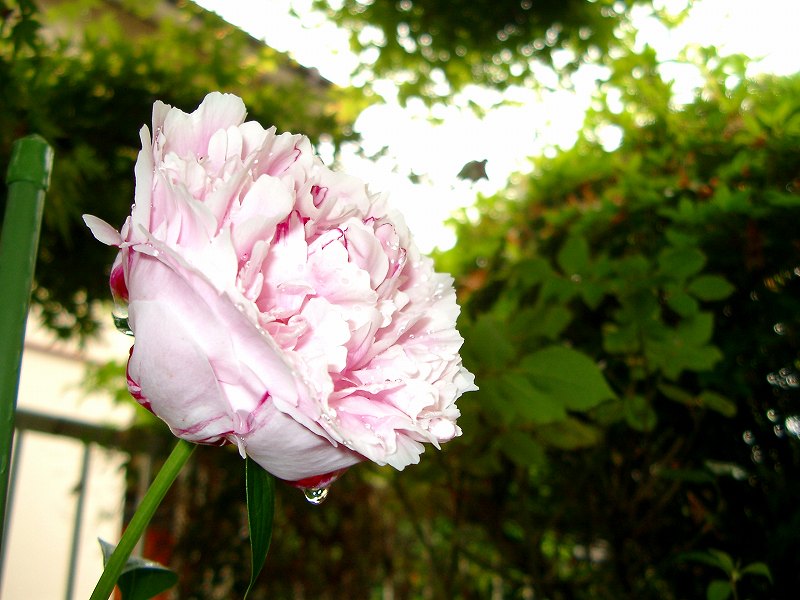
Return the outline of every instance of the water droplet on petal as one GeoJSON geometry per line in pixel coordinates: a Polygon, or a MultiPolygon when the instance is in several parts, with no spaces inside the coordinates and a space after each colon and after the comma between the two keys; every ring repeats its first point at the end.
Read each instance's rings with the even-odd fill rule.
{"type": "Polygon", "coordinates": [[[115,305],[112,311],[112,317],[115,328],[122,333],[129,336],[133,336],[134,334],[130,328],[128,318],[128,312],[126,306],[115,305]]]}
{"type": "Polygon", "coordinates": [[[321,487],[319,488],[305,488],[302,490],[305,498],[310,503],[315,505],[319,505],[323,503],[327,498],[329,493],[329,487],[321,487]]]}

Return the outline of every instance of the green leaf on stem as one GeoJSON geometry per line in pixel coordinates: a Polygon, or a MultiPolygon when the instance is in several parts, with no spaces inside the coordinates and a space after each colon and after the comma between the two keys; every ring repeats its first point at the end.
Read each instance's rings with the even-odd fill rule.
{"type": "Polygon", "coordinates": [[[252,560],[251,565],[251,579],[245,597],[250,593],[266,559],[271,539],[274,513],[275,481],[273,476],[248,457],[246,461],[246,489],[249,527],[252,560]]]}
{"type": "MultiPolygon", "coordinates": [[[[136,557],[132,557],[127,560],[117,581],[117,585],[120,591],[122,600],[148,600],[175,585],[179,579],[176,573],[156,562],[136,557]]],[[[111,557],[116,546],[103,540],[99,539],[103,554],[105,565],[111,557]]]]}

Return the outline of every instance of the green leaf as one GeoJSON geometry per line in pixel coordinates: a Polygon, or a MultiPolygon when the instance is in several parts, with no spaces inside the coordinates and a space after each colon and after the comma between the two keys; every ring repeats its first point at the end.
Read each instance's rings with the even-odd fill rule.
{"type": "Polygon", "coordinates": [[[698,313],[699,309],[698,303],[693,297],[686,293],[681,291],[677,291],[668,295],[666,299],[667,305],[679,315],[683,317],[690,317],[698,313]]]}
{"type": "Polygon", "coordinates": [[[641,346],[641,341],[638,328],[629,323],[624,324],[610,323],[605,323],[602,328],[603,336],[603,347],[606,352],[613,354],[635,353],[639,351],[641,346]]]}
{"type": "Polygon", "coordinates": [[[695,406],[697,402],[696,398],[693,395],[679,387],[667,384],[659,384],[658,388],[664,396],[671,400],[675,401],[688,406],[695,406]]]}
{"type": "Polygon", "coordinates": [[[596,363],[587,356],[576,350],[560,346],[551,346],[524,357],[519,366],[526,377],[542,394],[550,396],[570,410],[584,411],[616,396],[607,383],[596,363]]]}
{"type": "MultiPolygon", "coordinates": [[[[147,600],[177,584],[178,578],[176,573],[156,562],[136,557],[130,557],[126,562],[117,580],[117,585],[123,600],[147,600]]],[[[99,538],[105,564],[108,562],[116,546],[99,538]]]]}
{"type": "Polygon", "coordinates": [[[684,229],[669,228],[665,232],[665,239],[674,247],[693,247],[698,245],[698,237],[683,230],[684,229]]]}
{"type": "Polygon", "coordinates": [[[697,562],[720,569],[729,577],[733,575],[736,569],[734,561],[730,555],[723,551],[711,548],[703,551],[692,551],[680,554],[677,559],[681,560],[697,562]]]}
{"type": "Polygon", "coordinates": [[[516,418],[531,423],[545,424],[566,418],[567,414],[564,404],[557,398],[550,395],[541,393],[527,378],[522,375],[512,372],[505,375],[500,381],[501,388],[507,399],[507,412],[513,412],[516,418]]]}
{"type": "Polygon", "coordinates": [[[698,406],[718,412],[727,417],[734,417],[737,411],[737,406],[735,402],[713,391],[704,391],[700,395],[695,396],[676,386],[665,384],[659,384],[658,388],[664,396],[671,400],[678,402],[687,406],[694,407],[698,406]]]}
{"type": "Polygon", "coordinates": [[[638,431],[646,432],[654,429],[657,423],[657,415],[649,402],[643,397],[639,395],[624,399],[625,419],[629,426],[638,431]]]}
{"type": "Polygon", "coordinates": [[[707,600],[725,600],[732,594],[733,590],[731,583],[724,580],[713,580],[707,588],[706,596],[707,600]]]}
{"type": "Polygon", "coordinates": [[[563,274],[569,277],[576,274],[583,275],[588,271],[589,263],[590,259],[588,243],[584,237],[576,236],[569,237],[560,250],[557,256],[557,262],[563,274]]]}
{"type": "Polygon", "coordinates": [[[589,308],[596,309],[599,305],[606,293],[606,289],[603,285],[589,281],[585,281],[581,283],[580,290],[581,297],[589,308]]]}
{"type": "Polygon", "coordinates": [[[710,548],[712,549],[708,549],[708,553],[716,559],[718,565],[726,574],[731,575],[736,568],[733,558],[727,553],[721,550],[710,548]]]}
{"type": "Polygon", "coordinates": [[[570,417],[565,420],[557,422],[537,428],[536,433],[539,440],[547,445],[566,450],[572,450],[594,446],[602,439],[602,431],[598,428],[570,417]]]}
{"type": "Polygon", "coordinates": [[[519,285],[524,288],[532,287],[554,276],[554,272],[547,260],[540,257],[527,258],[514,265],[510,278],[511,285],[519,285]]]}
{"type": "Polygon", "coordinates": [[[504,370],[515,357],[515,351],[513,346],[510,342],[504,324],[496,319],[487,316],[483,316],[470,326],[462,327],[462,333],[465,339],[463,353],[473,360],[475,367],[479,367],[483,371],[489,369],[504,370]]]}
{"type": "Polygon", "coordinates": [[[555,340],[571,322],[573,317],[571,311],[561,304],[539,306],[518,311],[509,325],[514,330],[524,332],[527,338],[540,337],[550,340],[555,340]]]}
{"type": "Polygon", "coordinates": [[[248,457],[246,461],[246,490],[251,553],[251,578],[245,597],[250,593],[265,562],[271,539],[274,513],[275,482],[274,477],[248,457]]]}
{"type": "Polygon", "coordinates": [[[695,314],[692,318],[683,319],[675,331],[683,343],[690,345],[701,345],[710,341],[713,331],[713,315],[709,312],[695,314]]]}
{"type": "Polygon", "coordinates": [[[737,406],[735,402],[719,394],[712,391],[704,391],[699,395],[697,399],[700,405],[711,410],[713,410],[729,418],[735,416],[737,412],[737,406]]]}
{"type": "Polygon", "coordinates": [[[588,414],[592,421],[602,426],[607,426],[619,422],[625,418],[625,403],[618,399],[613,399],[602,403],[590,410],[588,414]]]}
{"type": "Polygon", "coordinates": [[[772,578],[770,569],[765,563],[761,562],[756,562],[747,565],[741,570],[742,575],[747,574],[754,575],[758,575],[766,577],[772,583],[772,578]]]}
{"type": "Polygon", "coordinates": [[[498,436],[495,443],[508,458],[521,466],[533,466],[545,462],[545,456],[544,451],[540,443],[535,440],[529,433],[519,430],[512,430],[503,433],[498,436]]]}
{"type": "Polygon", "coordinates": [[[480,411],[487,423],[493,426],[498,424],[507,426],[512,424],[515,419],[519,418],[514,406],[509,404],[506,388],[502,380],[505,377],[488,375],[480,379],[480,389],[474,393],[475,405],[480,411]]]}
{"type": "Polygon", "coordinates": [[[664,250],[659,254],[658,261],[659,267],[662,273],[676,280],[683,280],[699,272],[705,264],[706,258],[703,252],[696,248],[688,247],[672,247],[664,250]]]}
{"type": "Polygon", "coordinates": [[[648,345],[646,355],[651,364],[659,367],[667,379],[676,380],[684,370],[701,372],[710,370],[723,356],[716,346],[693,346],[685,344],[679,339],[674,339],[666,344],[652,343],[648,345]]]}
{"type": "Polygon", "coordinates": [[[800,198],[796,194],[782,193],[771,190],[765,194],[768,203],[773,206],[784,208],[796,208],[800,203],[800,198]]]}
{"type": "Polygon", "coordinates": [[[544,281],[541,287],[540,296],[540,302],[546,302],[565,303],[575,297],[579,291],[571,280],[565,277],[553,277],[544,281]]]}
{"type": "Polygon", "coordinates": [[[687,289],[693,295],[701,300],[708,301],[714,301],[721,300],[728,297],[735,289],[725,278],[717,275],[700,275],[690,282],[687,289]]]}

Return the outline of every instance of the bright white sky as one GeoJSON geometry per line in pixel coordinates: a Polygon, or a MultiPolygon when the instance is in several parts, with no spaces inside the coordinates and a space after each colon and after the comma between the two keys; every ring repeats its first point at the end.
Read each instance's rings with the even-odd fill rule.
{"type": "MultiPolygon", "coordinates": [[[[355,123],[365,151],[372,154],[387,145],[387,155],[373,162],[357,156],[354,148],[343,150],[342,168],[366,180],[374,191],[388,191],[394,204],[403,212],[423,252],[435,247],[448,248],[456,240],[443,223],[454,209],[471,205],[477,192],[489,194],[505,187],[511,173],[529,169],[527,157],[552,151],[553,146],[569,147],[574,142],[600,73],[597,67],[586,67],[576,79],[576,91],[538,95],[531,90],[517,89],[504,91],[502,98],[520,103],[492,110],[483,119],[456,107],[438,107],[433,114],[443,122],[435,126],[428,121],[429,111],[419,103],[399,108],[389,82],[378,89],[386,103],[368,108],[355,123]],[[472,184],[454,177],[466,162],[486,158],[489,179],[472,184]],[[421,184],[412,184],[406,176],[409,170],[423,177],[421,184]]],[[[688,20],[671,33],[640,10],[634,17],[640,40],[654,46],[661,61],[673,60],[687,44],[716,45],[723,54],[739,52],[760,60],[752,62],[751,73],[764,72],[788,74],[800,71],[800,4],[796,0],[697,0],[688,20]]],[[[349,50],[348,35],[309,10],[310,0],[194,0],[278,50],[287,52],[303,65],[317,68],[324,77],[341,85],[349,85],[357,59],[349,50]],[[300,18],[291,16],[291,8],[300,18]]],[[[696,80],[692,72],[664,65],[665,73],[688,92],[696,80]]],[[[478,89],[466,92],[470,98],[486,104],[501,99],[498,94],[478,89]]],[[[686,0],[660,0],[669,7],[684,7],[686,0]]],[[[325,159],[325,148],[319,150],[325,159]]]]}

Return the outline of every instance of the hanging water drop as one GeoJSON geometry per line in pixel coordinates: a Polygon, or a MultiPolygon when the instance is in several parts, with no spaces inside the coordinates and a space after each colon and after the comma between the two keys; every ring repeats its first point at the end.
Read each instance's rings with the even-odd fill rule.
{"type": "Polygon", "coordinates": [[[127,307],[116,303],[112,311],[112,317],[115,328],[122,333],[129,336],[133,336],[134,335],[129,325],[127,307]]]}
{"type": "Polygon", "coordinates": [[[329,493],[329,487],[321,487],[319,488],[305,488],[302,490],[305,497],[308,502],[315,505],[319,505],[323,503],[327,498],[329,493]]]}

